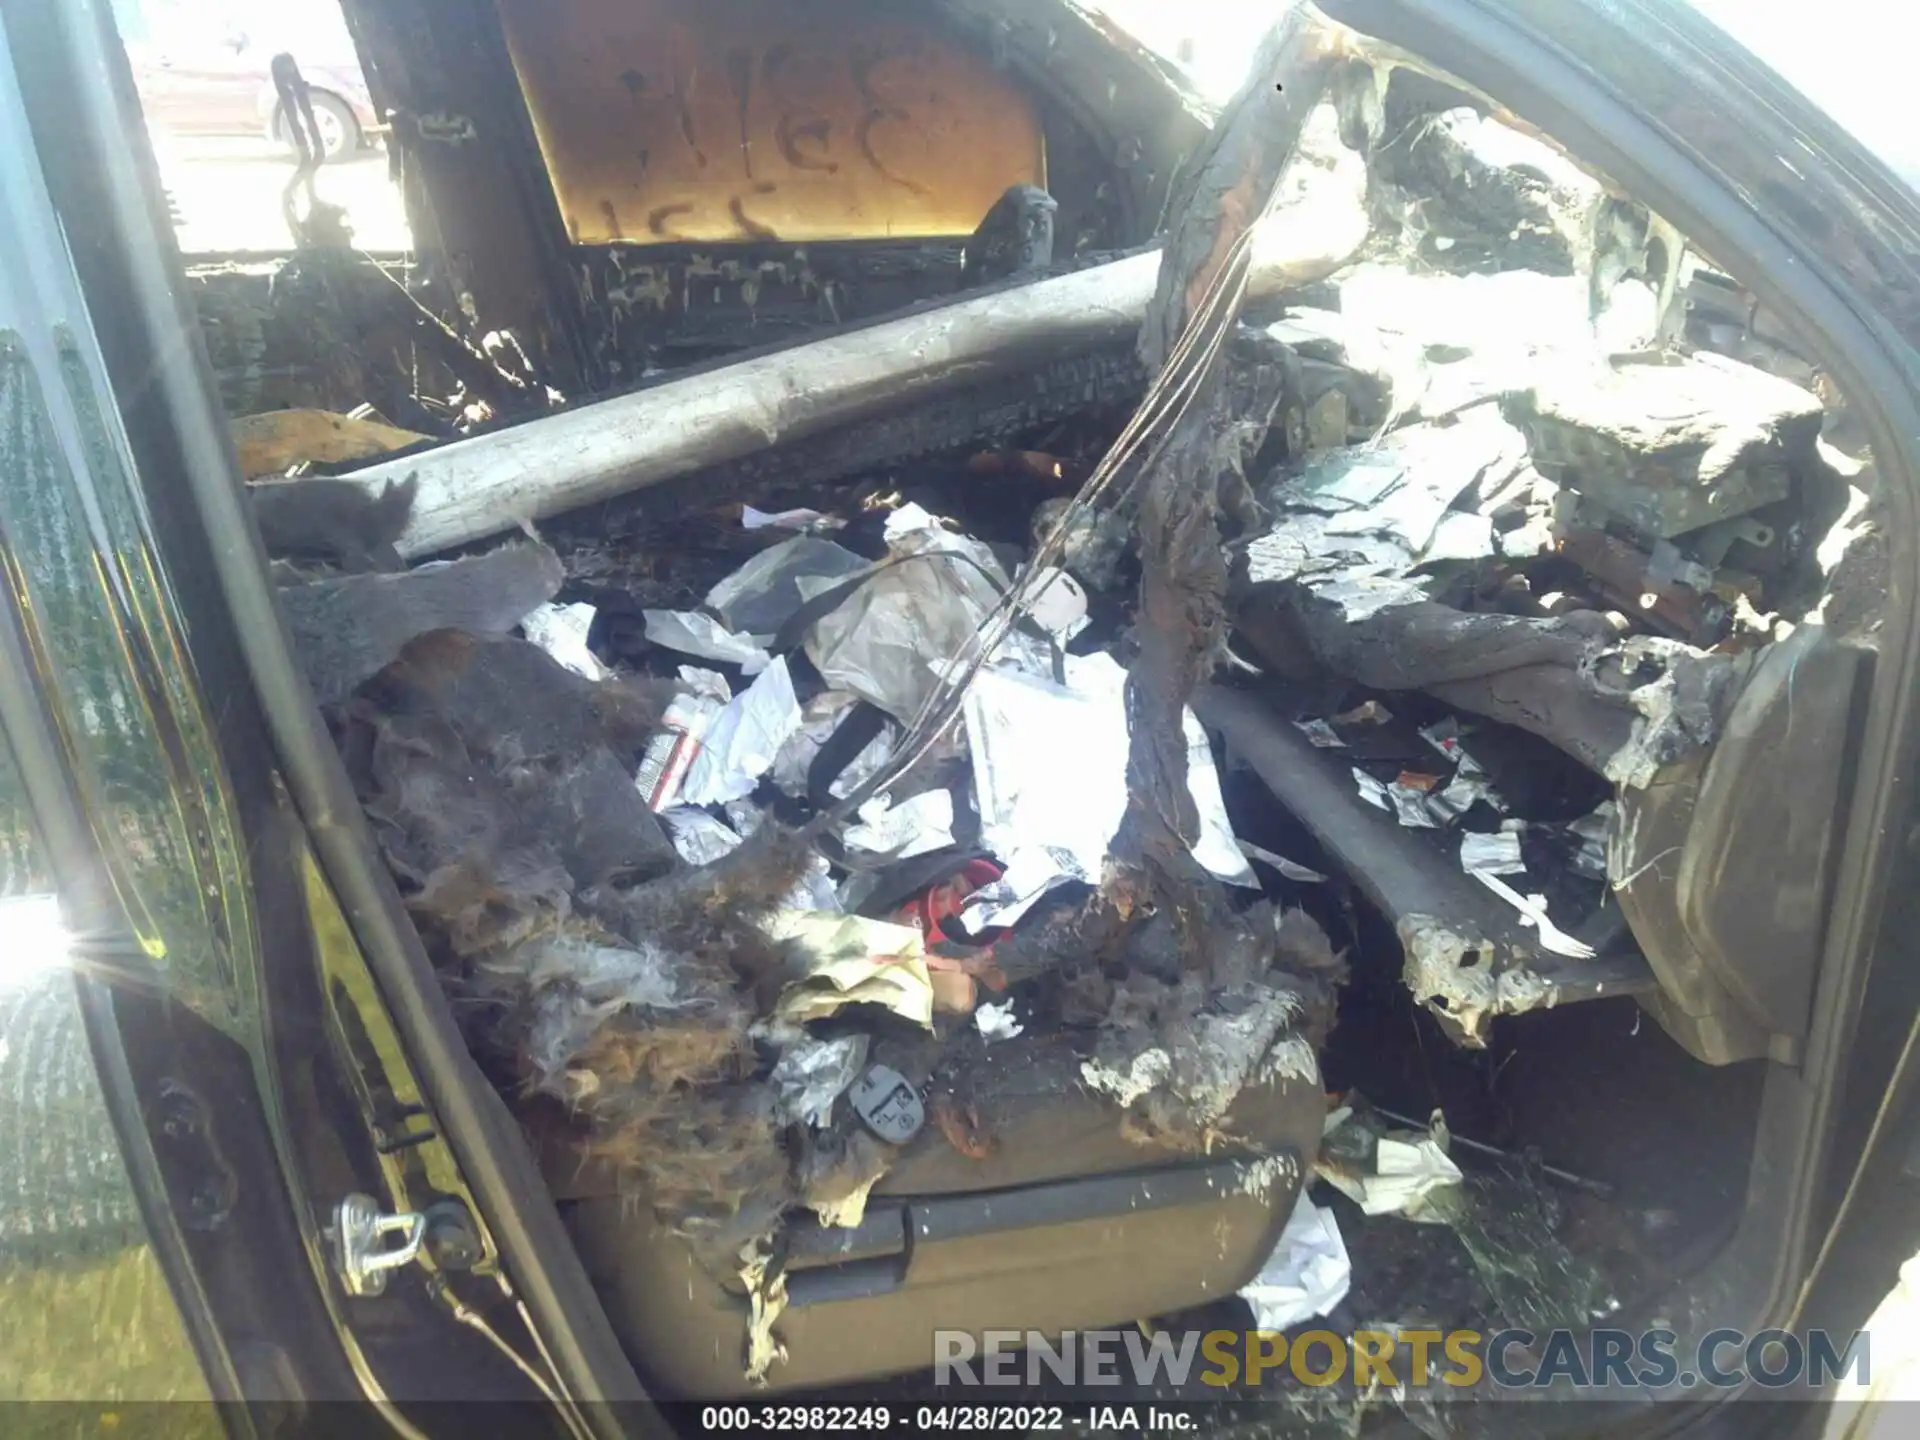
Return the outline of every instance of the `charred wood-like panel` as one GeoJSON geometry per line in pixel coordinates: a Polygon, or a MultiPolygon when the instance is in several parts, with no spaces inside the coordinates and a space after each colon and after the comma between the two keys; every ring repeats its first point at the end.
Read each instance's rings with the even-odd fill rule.
{"type": "Polygon", "coordinates": [[[626,529],[689,507],[838,483],[924,457],[1009,444],[1045,426],[1095,410],[1124,408],[1138,402],[1146,376],[1129,342],[1114,342],[1077,357],[1063,359],[912,405],[886,416],[771,448],[568,516],[556,523],[556,531],[590,536],[626,529]]]}

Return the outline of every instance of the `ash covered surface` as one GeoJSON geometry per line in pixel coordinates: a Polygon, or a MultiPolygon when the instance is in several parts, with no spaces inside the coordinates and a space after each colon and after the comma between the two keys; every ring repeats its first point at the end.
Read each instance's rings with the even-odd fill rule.
{"type": "MultiPolygon", "coordinates": [[[[1633,1227],[1659,1205],[1563,1196],[1484,1096],[1408,1078],[1429,1043],[1478,1065],[1517,1015],[1654,992],[1672,979],[1617,902],[1622,811],[1712,754],[1765,648],[1834,605],[1836,643],[1871,646],[1876,605],[1870,463],[1835,448],[1844,431],[1810,367],[1762,336],[1690,327],[1681,299],[1710,272],[1653,217],[1445,87],[1377,78],[1284,31],[1262,63],[1304,65],[1301,83],[1251,89],[1224,115],[1183,180],[1138,355],[1043,407],[967,416],[964,399],[899,396],[903,442],[872,421],[561,518],[534,540],[391,572],[392,490],[375,534],[296,544],[271,525],[291,628],[384,853],[477,1055],[560,1156],[641,1205],[752,1301],[740,1359],[752,1381],[778,1380],[788,1241],[800,1222],[851,1232],[892,1194],[1033,1182],[1028,1113],[1088,1106],[1141,1164],[1285,1152],[1312,1166],[1326,1091],[1361,1087],[1520,1153],[1470,1172],[1434,1226],[1334,1206],[1354,1263],[1349,1318],[1457,1325],[1580,1323],[1675,1260],[1633,1227]],[[1367,162],[1349,253],[1274,297],[1249,299],[1253,222],[1304,147],[1316,175],[1367,162]],[[584,650],[557,659],[516,629],[544,604],[591,607],[584,650]],[[1308,1094],[1307,1124],[1249,1130],[1247,1096],[1308,1094]]],[[[1017,270],[1044,270],[1047,246],[1025,244],[1017,270]]]]}

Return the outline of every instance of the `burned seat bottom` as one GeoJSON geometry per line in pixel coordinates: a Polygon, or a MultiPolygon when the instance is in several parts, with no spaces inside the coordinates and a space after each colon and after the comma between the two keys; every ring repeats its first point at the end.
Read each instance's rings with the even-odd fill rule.
{"type": "MultiPolygon", "coordinates": [[[[1291,1208],[1324,1119],[1324,1097],[1314,1079],[1278,1076],[1243,1091],[1221,1124],[1222,1142],[1205,1158],[1126,1135],[1111,1102],[1081,1085],[1077,1048],[1057,1033],[998,1042],[981,1055],[967,1100],[992,1151],[979,1160],[958,1153],[932,1123],[906,1148],[854,1227],[825,1228],[802,1216],[788,1226],[782,1338],[788,1358],[771,1373],[777,1388],[794,1389],[925,1368],[936,1360],[935,1331],[1010,1328],[1047,1332],[1117,1325],[1231,1295],[1259,1270],[1291,1208]]],[[[556,1157],[550,1168],[564,1216],[622,1340],[659,1393],[714,1398],[745,1392],[740,1349],[750,1302],[736,1277],[715,1274],[604,1173],[574,1171],[556,1157]]]]}

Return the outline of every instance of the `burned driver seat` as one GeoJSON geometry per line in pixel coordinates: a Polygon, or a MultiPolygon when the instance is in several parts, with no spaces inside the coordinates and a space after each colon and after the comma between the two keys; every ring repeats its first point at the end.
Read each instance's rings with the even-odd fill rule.
{"type": "MultiPolygon", "coordinates": [[[[985,1046],[972,1070],[967,1119],[982,1142],[966,1154],[931,1116],[872,1193],[858,1226],[826,1228],[805,1210],[789,1216],[786,1239],[786,1306],[773,1328],[786,1353],[766,1374],[767,1389],[790,1390],[922,1370],[936,1360],[935,1331],[1035,1330],[1046,1333],[1116,1326],[1230,1296],[1257,1273],[1276,1242],[1319,1141],[1326,1103],[1316,1075],[1269,1075],[1239,1092],[1209,1153],[1199,1154],[1129,1136],[1123,1110],[1085,1084],[1074,1034],[1021,1035],[985,1046]]],[[[584,1166],[563,1146],[548,1149],[547,1170],[563,1215],[628,1354],[657,1395],[721,1399],[753,1390],[744,1369],[750,1303],[741,1278],[704,1263],[605,1167],[584,1166]]]]}

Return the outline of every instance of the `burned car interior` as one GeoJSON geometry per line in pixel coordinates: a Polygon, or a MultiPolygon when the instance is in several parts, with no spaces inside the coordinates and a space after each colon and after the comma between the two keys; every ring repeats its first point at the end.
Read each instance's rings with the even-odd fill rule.
{"type": "Polygon", "coordinates": [[[1634,195],[1459,79],[1300,6],[1284,15],[1218,112],[1111,22],[1065,1],[709,0],[344,0],[416,239],[407,255],[362,253],[311,155],[289,183],[287,254],[183,258],[292,649],[469,1048],[514,1112],[633,1367],[661,1395],[809,1390],[924,1370],[933,1328],[1065,1331],[1208,1311],[1280,1331],[1324,1315],[1434,1329],[1583,1326],[1651,1304],[1725,1245],[1744,1202],[1767,1068],[1803,1058],[1887,583],[1872,448],[1832,374],[1732,273],[1634,195]]]}

